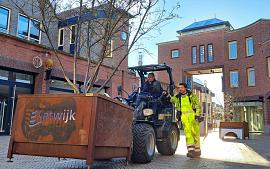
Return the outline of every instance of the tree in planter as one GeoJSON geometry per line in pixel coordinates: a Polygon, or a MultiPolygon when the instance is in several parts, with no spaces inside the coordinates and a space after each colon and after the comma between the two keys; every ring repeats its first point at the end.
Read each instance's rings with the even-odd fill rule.
{"type": "Polygon", "coordinates": [[[233,105],[234,101],[234,97],[232,95],[225,93],[224,96],[224,120],[228,122],[232,121],[233,117],[234,107],[233,105]]]}
{"type": "Polygon", "coordinates": [[[33,9],[32,13],[37,13],[40,15],[41,29],[46,35],[49,43],[60,65],[61,72],[62,72],[65,79],[75,92],[73,93],[81,93],[77,85],[76,86],[77,64],[78,57],[83,57],[87,59],[88,63],[87,69],[85,73],[84,83],[82,92],[86,93],[92,90],[94,84],[97,79],[100,69],[104,64],[109,63],[112,59],[109,58],[115,53],[121,53],[121,56],[113,56],[118,58],[114,59],[114,63],[110,65],[112,72],[110,73],[105,81],[96,92],[101,91],[121,67],[122,62],[126,59],[130,53],[137,49],[135,44],[144,36],[148,34],[152,31],[156,31],[164,24],[173,19],[178,18],[176,13],[179,8],[179,4],[177,4],[169,10],[165,10],[166,6],[165,0],[75,0],[65,1],[67,5],[63,5],[63,0],[39,0],[25,1],[18,3],[18,0],[8,0],[23,13],[28,16],[31,16],[24,10],[26,5],[33,9]],[[65,69],[59,56],[54,42],[54,38],[56,31],[51,29],[53,25],[60,23],[65,25],[67,16],[75,18],[75,30],[70,28],[67,22],[66,25],[66,29],[70,29],[70,31],[76,31],[76,36],[72,37],[74,41],[73,72],[73,82],[69,79],[65,72],[65,69]],[[59,13],[59,12],[74,6],[78,8],[69,11],[72,13],[65,12],[59,13]],[[119,38],[121,33],[125,38],[125,41],[115,44],[119,38]],[[92,68],[93,73],[89,73],[92,68]]]}

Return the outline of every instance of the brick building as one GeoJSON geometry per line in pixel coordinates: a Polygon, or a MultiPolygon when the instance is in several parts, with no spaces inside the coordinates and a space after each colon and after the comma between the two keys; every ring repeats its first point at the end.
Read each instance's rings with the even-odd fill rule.
{"type": "MultiPolygon", "coordinates": [[[[49,47],[48,39],[46,37],[35,25],[39,25],[38,13],[33,13],[31,8],[24,6],[26,11],[30,11],[27,16],[24,15],[6,0],[3,1],[0,1],[0,135],[10,133],[10,128],[12,125],[12,119],[16,104],[16,99],[19,94],[48,93],[72,93],[73,91],[65,81],[63,77],[58,60],[56,58],[53,49],[49,47]],[[46,79],[46,69],[44,65],[48,59],[52,59],[54,63],[53,65],[50,79],[46,79]]],[[[117,91],[117,87],[122,84],[124,91],[131,92],[133,89],[133,84],[137,84],[137,79],[135,75],[127,70],[127,59],[126,59],[111,80],[105,87],[102,92],[105,92],[114,97],[118,95],[117,91]]],[[[59,57],[62,62],[66,74],[72,81],[73,75],[73,55],[68,52],[70,51],[61,51],[57,51],[59,57]]],[[[81,90],[82,88],[88,64],[86,57],[79,57],[77,63],[77,70],[76,75],[77,84],[81,90]]],[[[113,65],[102,64],[98,77],[94,85],[93,91],[103,84],[113,70],[113,65]]],[[[53,44],[57,49],[58,36],[59,28],[58,30],[59,23],[57,22],[51,30],[56,30],[51,32],[53,39],[53,44]]],[[[116,56],[120,57],[123,56],[123,49],[116,51],[112,51],[112,57],[108,58],[110,63],[119,60],[116,56]]],[[[120,33],[118,37],[114,37],[118,39],[117,43],[121,43],[120,33]]],[[[90,74],[93,74],[94,68],[90,69],[90,74]]],[[[68,33],[66,37],[70,37],[68,33]]]]}
{"type": "MultiPolygon", "coordinates": [[[[225,104],[232,115],[231,121],[248,121],[249,125],[250,131],[270,133],[270,44],[270,20],[266,19],[261,19],[249,25],[239,29],[234,29],[228,21],[223,21],[216,18],[212,19],[196,22],[177,32],[179,35],[179,39],[175,41],[164,42],[158,44],[158,63],[166,63],[173,68],[173,76],[176,81],[185,81],[192,86],[192,75],[216,73],[223,73],[223,93],[231,99],[225,98],[225,104]],[[228,101],[231,102],[232,107],[228,107],[228,101]]],[[[166,81],[164,74],[159,74],[159,79],[166,81]]]]}

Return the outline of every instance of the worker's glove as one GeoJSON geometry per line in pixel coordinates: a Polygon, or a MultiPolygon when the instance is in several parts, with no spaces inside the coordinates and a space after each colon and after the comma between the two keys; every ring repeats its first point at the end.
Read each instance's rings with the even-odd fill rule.
{"type": "Polygon", "coordinates": [[[162,93],[163,96],[168,96],[168,92],[165,90],[163,90],[162,93]]]}
{"type": "Polygon", "coordinates": [[[202,116],[195,115],[195,121],[196,119],[199,123],[200,122],[204,121],[204,117],[202,116]]]}

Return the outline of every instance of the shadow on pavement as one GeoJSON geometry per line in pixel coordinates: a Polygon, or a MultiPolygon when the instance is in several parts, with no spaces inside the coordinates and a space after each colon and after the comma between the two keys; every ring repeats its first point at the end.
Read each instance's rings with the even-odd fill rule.
{"type": "Polygon", "coordinates": [[[248,139],[243,140],[239,139],[223,139],[224,142],[232,142],[241,143],[245,145],[263,157],[269,161],[270,161],[270,135],[268,135],[261,133],[250,133],[250,138],[248,139]]]}

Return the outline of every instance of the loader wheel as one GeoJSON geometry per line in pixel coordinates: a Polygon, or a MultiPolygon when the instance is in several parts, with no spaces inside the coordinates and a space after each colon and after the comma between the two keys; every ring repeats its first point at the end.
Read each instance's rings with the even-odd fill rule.
{"type": "Polygon", "coordinates": [[[140,163],[146,163],[150,162],[153,158],[155,153],[155,133],[153,128],[151,125],[143,123],[139,123],[141,124],[135,124],[133,127],[133,149],[131,159],[133,162],[140,163]]]}
{"type": "Polygon", "coordinates": [[[178,144],[179,132],[176,126],[174,125],[169,125],[171,126],[167,126],[169,127],[169,131],[168,136],[167,138],[162,139],[162,141],[157,141],[157,149],[160,154],[165,155],[171,155],[175,154],[175,152],[177,148],[178,144]]]}

